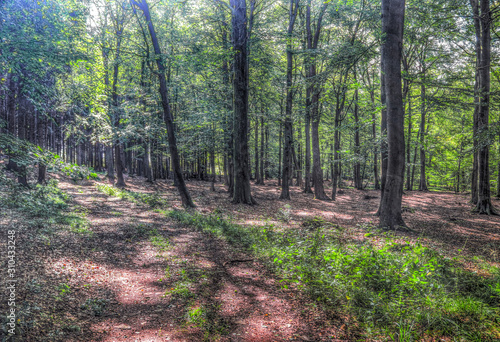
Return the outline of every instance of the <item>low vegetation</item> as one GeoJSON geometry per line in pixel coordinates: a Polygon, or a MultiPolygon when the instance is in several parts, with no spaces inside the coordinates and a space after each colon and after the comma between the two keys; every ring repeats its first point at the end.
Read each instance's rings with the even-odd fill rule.
{"type": "Polygon", "coordinates": [[[397,341],[410,341],[432,336],[438,337],[447,336],[469,341],[493,341],[500,333],[500,270],[492,268],[489,277],[483,277],[463,269],[457,261],[445,257],[435,250],[416,244],[396,242],[392,234],[375,231],[366,233],[364,241],[348,241],[344,236],[344,230],[317,218],[304,222],[304,229],[299,231],[286,230],[273,225],[261,226],[244,226],[235,224],[217,212],[207,215],[192,211],[165,211],[166,216],[206,232],[215,234],[238,246],[243,246],[268,262],[281,277],[283,287],[293,286],[304,289],[315,299],[334,310],[341,308],[346,313],[352,315],[365,336],[374,338],[388,336],[397,341]]]}

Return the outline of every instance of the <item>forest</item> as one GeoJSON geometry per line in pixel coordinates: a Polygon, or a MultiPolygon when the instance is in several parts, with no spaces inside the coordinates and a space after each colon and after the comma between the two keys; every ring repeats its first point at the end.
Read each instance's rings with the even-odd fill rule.
{"type": "Polygon", "coordinates": [[[489,0],[0,0],[0,341],[499,341],[500,337],[500,106],[500,1],[489,0]]]}

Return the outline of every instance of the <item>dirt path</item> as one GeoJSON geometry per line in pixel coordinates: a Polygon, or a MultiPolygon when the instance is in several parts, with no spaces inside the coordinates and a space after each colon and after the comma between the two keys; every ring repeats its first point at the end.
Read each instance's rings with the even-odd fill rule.
{"type": "Polygon", "coordinates": [[[85,213],[91,224],[92,235],[80,238],[73,248],[62,251],[61,255],[52,259],[54,277],[62,274],[71,290],[71,296],[67,295],[66,316],[75,318],[74,324],[80,323],[81,332],[66,332],[65,340],[108,341],[284,341],[288,340],[317,341],[342,338],[344,325],[340,320],[335,324],[296,291],[282,290],[273,276],[258,261],[230,262],[236,260],[248,260],[253,258],[240,252],[220,240],[187,227],[180,226],[148,208],[101,194],[92,186],[77,186],[62,182],[60,187],[72,195],[75,207],[85,213]]]}

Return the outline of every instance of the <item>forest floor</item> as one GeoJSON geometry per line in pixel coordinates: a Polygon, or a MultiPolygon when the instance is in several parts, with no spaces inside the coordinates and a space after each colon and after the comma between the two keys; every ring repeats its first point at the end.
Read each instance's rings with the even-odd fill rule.
{"type": "MultiPolygon", "coordinates": [[[[15,227],[17,246],[17,277],[19,286],[17,294],[19,333],[24,336],[19,341],[287,341],[345,341],[364,340],[352,315],[326,309],[297,286],[282,287],[281,278],[258,257],[214,234],[205,232],[165,216],[164,212],[138,202],[105,195],[96,185],[106,186],[104,182],[85,181],[78,184],[59,176],[59,187],[71,196],[71,211],[83,220],[73,223],[70,230],[54,231],[39,223],[36,229],[24,223],[22,217],[6,212],[0,219],[3,226],[15,227]]],[[[209,182],[187,181],[188,187],[200,214],[217,213],[230,218],[234,224],[246,226],[277,226],[292,230],[305,230],[304,222],[320,216],[337,227],[344,227],[342,239],[362,242],[366,240],[376,242],[378,238],[366,232],[375,227],[379,191],[344,189],[335,202],[314,200],[312,194],[303,194],[298,187],[292,187],[292,201],[279,201],[279,187],[274,179],[261,186],[251,185],[258,206],[232,205],[224,186],[216,182],[216,192],[211,192],[209,182]]],[[[403,200],[404,218],[412,232],[396,232],[393,239],[407,243],[419,242],[461,263],[463,268],[480,275],[488,276],[487,266],[498,267],[500,259],[500,217],[480,216],[471,212],[467,195],[438,192],[406,192],[403,200]]],[[[176,190],[170,181],[159,181],[150,185],[141,178],[126,178],[127,190],[136,193],[159,194],[171,209],[181,209],[176,190]]],[[[0,310],[7,312],[6,303],[2,300],[0,310]]],[[[392,340],[387,335],[379,340],[392,340]]],[[[500,207],[500,200],[493,201],[500,207]]]]}

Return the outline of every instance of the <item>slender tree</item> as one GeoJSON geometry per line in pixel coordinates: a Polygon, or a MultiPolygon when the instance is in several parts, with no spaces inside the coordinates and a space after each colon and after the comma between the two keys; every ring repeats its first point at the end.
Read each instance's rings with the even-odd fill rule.
{"type": "Polygon", "coordinates": [[[168,140],[175,181],[183,204],[186,207],[194,207],[194,203],[192,201],[188,190],[185,184],[182,174],[176,140],[172,113],[171,113],[168,96],[168,92],[165,75],[165,68],[162,57],[160,48],[154,27],[151,18],[148,5],[146,0],[139,1],[131,0],[131,4],[141,10],[147,23],[150,36],[154,50],[156,63],[158,68],[158,75],[160,86],[159,93],[160,91],[163,113],[163,119],[167,128],[168,140]]]}

